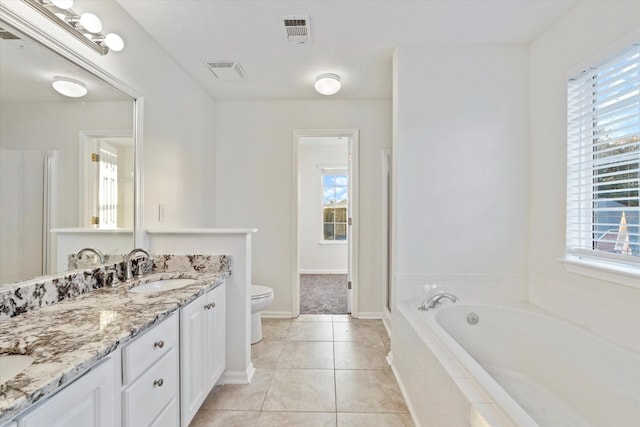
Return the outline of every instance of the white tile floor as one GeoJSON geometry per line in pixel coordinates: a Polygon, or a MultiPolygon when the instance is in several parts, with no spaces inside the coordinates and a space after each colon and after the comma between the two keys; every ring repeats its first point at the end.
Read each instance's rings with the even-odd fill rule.
{"type": "Polygon", "coordinates": [[[252,359],[257,371],[250,385],[224,385],[215,387],[192,422],[191,427],[236,426],[372,426],[407,427],[413,425],[405,403],[386,359],[390,344],[388,335],[381,321],[373,320],[355,320],[347,315],[302,315],[297,320],[263,319],[263,341],[252,346],[252,359]]]}

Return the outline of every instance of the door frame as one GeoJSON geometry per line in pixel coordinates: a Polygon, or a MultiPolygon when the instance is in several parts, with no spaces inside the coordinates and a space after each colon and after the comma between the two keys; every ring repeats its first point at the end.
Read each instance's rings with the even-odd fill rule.
{"type": "MultiPolygon", "coordinates": [[[[91,192],[90,186],[92,185],[89,179],[90,173],[90,164],[87,160],[95,149],[95,144],[94,140],[105,138],[131,138],[134,161],[134,176],[136,169],[136,154],[135,150],[136,144],[136,139],[134,133],[130,130],[79,130],[78,171],[79,192],[78,215],[78,226],[82,228],[92,228],[90,221],[85,212],[89,209],[89,200],[91,192]]],[[[134,210],[134,230],[137,225],[135,218],[135,212],[137,208],[136,195],[137,184],[134,181],[134,200],[133,204],[134,210]]]]}
{"type": "Polygon", "coordinates": [[[293,317],[298,317],[300,313],[300,248],[299,213],[300,209],[299,178],[299,139],[303,137],[349,137],[349,150],[350,156],[348,160],[350,207],[351,207],[350,216],[352,222],[348,229],[349,243],[349,255],[348,276],[352,286],[349,296],[349,303],[352,317],[358,318],[358,260],[359,200],[358,196],[359,158],[359,129],[295,129],[292,133],[292,231],[292,313],[293,317]]]}

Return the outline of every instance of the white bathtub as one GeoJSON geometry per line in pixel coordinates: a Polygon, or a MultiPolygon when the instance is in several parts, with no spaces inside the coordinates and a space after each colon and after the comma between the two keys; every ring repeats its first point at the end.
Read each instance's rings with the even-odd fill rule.
{"type": "MultiPolygon", "coordinates": [[[[640,426],[640,356],[608,342],[578,327],[563,321],[530,305],[516,305],[512,306],[451,304],[426,312],[417,311],[417,304],[404,304],[400,305],[400,314],[425,344],[442,368],[435,368],[428,363],[429,368],[398,366],[395,370],[419,424],[426,426],[446,419],[447,425],[500,425],[554,427],[636,427],[640,426]],[[454,398],[420,414],[420,397],[410,395],[420,388],[410,387],[415,375],[437,376],[440,371],[451,376],[449,383],[459,390],[447,391],[454,398]],[[456,407],[464,411],[468,408],[456,402],[455,393],[466,395],[471,416],[456,414],[456,407]],[[475,313],[480,321],[472,326],[467,320],[468,313],[475,313]],[[441,418],[420,419],[430,417],[433,410],[441,410],[441,418]],[[463,421],[454,421],[458,417],[463,421]]],[[[414,363],[403,348],[411,338],[400,326],[398,331],[401,337],[398,351],[403,356],[393,364],[414,363]]],[[[422,383],[423,388],[437,383],[441,389],[446,382],[434,379],[422,383]]]]}

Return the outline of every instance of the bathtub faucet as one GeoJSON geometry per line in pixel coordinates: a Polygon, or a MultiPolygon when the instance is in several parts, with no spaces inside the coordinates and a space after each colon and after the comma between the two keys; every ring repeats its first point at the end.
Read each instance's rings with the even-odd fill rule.
{"type": "Polygon", "coordinates": [[[455,303],[460,300],[454,295],[449,293],[444,292],[440,292],[430,297],[427,301],[423,301],[422,305],[418,309],[422,311],[426,311],[432,309],[441,304],[441,300],[446,298],[455,303]]]}

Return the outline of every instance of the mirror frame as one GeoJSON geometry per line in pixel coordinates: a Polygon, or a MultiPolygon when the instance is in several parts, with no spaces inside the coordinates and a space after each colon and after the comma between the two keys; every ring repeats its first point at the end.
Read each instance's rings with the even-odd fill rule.
{"type": "Polygon", "coordinates": [[[144,96],[116,77],[95,64],[88,59],[46,32],[12,10],[6,5],[0,2],[0,19],[42,45],[96,76],[133,99],[133,132],[134,142],[133,146],[134,164],[134,201],[133,248],[144,246],[143,213],[143,164],[142,160],[143,152],[143,116],[144,96]]]}

